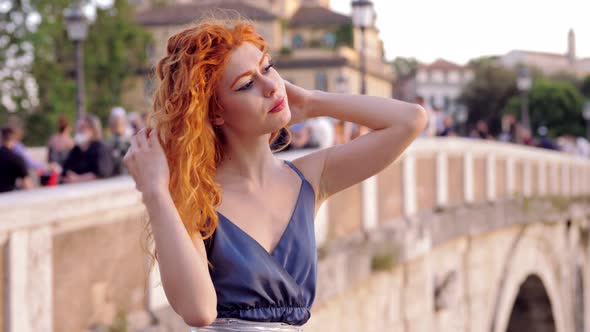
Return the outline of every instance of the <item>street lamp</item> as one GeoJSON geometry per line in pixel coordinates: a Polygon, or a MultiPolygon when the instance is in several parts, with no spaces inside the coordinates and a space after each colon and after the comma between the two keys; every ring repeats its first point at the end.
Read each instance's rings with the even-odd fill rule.
{"type": "Polygon", "coordinates": [[[366,42],[365,29],[373,26],[374,17],[373,2],[366,0],[356,0],[352,2],[352,20],[354,27],[360,28],[361,32],[360,68],[361,74],[361,94],[366,94],[366,42]]]}
{"type": "Polygon", "coordinates": [[[583,117],[586,121],[586,135],[589,140],[590,140],[590,100],[589,100],[585,102],[583,110],[583,117]]]}
{"type": "Polygon", "coordinates": [[[69,39],[73,41],[75,45],[76,55],[76,84],[77,88],[76,92],[76,104],[77,120],[81,119],[84,113],[84,82],[83,53],[82,42],[87,38],[88,20],[84,14],[80,2],[74,1],[70,7],[65,9],[63,14],[66,24],[69,39]]]}
{"type": "Polygon", "coordinates": [[[517,80],[517,87],[521,94],[522,101],[521,106],[521,119],[523,127],[529,130],[531,129],[530,122],[529,110],[528,99],[528,93],[531,88],[532,84],[532,80],[529,74],[527,66],[522,66],[519,73],[517,80]]]}

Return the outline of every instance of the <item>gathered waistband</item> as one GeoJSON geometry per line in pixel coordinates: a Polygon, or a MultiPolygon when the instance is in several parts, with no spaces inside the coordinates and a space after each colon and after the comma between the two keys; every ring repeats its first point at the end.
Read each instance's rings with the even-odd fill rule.
{"type": "Polygon", "coordinates": [[[217,318],[211,325],[204,327],[191,327],[191,332],[233,332],[237,331],[252,332],[304,332],[303,327],[277,322],[265,322],[251,321],[234,318],[217,318]]]}

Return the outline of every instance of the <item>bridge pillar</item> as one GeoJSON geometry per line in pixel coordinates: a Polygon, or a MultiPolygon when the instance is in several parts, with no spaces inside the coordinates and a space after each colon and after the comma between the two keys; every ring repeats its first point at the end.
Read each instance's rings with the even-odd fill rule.
{"type": "Polygon", "coordinates": [[[52,331],[53,303],[52,292],[53,288],[52,275],[52,232],[49,226],[26,230],[16,230],[9,235],[7,264],[8,270],[8,288],[7,309],[8,332],[23,332],[52,331]]]}
{"type": "Polygon", "coordinates": [[[488,154],[486,158],[486,194],[488,201],[494,201],[496,197],[496,159],[494,154],[488,154]]]}

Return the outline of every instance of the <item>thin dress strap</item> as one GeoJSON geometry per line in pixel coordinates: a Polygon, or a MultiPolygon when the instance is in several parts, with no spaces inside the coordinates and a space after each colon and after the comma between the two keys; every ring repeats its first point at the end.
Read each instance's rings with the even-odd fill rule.
{"type": "Polygon", "coordinates": [[[298,174],[302,181],[306,181],[306,180],[303,174],[302,174],[297,167],[293,165],[291,161],[285,160],[283,161],[288,165],[298,174]]]}

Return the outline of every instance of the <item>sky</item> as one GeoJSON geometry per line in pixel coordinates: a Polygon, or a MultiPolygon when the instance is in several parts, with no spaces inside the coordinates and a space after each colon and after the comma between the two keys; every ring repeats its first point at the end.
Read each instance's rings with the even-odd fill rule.
{"type": "MultiPolygon", "coordinates": [[[[590,57],[590,0],[453,0],[373,0],[377,16],[377,26],[385,46],[386,57],[389,61],[398,56],[413,57],[427,63],[441,58],[464,65],[469,59],[486,55],[502,55],[516,49],[557,53],[564,54],[567,49],[567,36],[570,28],[574,29],[576,36],[576,52],[578,57],[590,57]]],[[[333,10],[350,15],[351,0],[329,0],[333,10]]]]}

